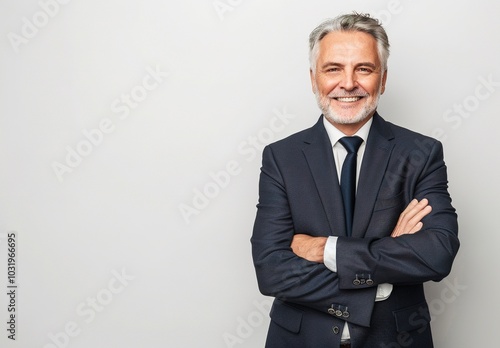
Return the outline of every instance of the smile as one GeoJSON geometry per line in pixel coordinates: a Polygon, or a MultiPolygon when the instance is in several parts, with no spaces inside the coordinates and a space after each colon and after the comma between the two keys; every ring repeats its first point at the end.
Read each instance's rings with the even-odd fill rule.
{"type": "Polygon", "coordinates": [[[363,97],[359,96],[357,97],[343,97],[333,98],[336,99],[337,101],[350,103],[352,102],[355,102],[361,99],[363,97]]]}

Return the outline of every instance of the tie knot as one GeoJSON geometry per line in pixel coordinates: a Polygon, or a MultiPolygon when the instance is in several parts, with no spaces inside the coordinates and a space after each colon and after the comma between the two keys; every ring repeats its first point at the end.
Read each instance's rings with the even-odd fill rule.
{"type": "Polygon", "coordinates": [[[360,146],[363,141],[363,139],[357,136],[353,136],[347,137],[347,136],[340,139],[339,140],[339,141],[349,153],[357,153],[358,150],[360,146]]]}

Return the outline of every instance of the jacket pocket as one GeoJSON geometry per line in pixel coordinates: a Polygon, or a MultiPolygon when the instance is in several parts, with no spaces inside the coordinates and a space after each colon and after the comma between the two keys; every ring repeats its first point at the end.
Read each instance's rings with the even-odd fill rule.
{"type": "Polygon", "coordinates": [[[396,328],[398,332],[409,332],[414,330],[418,330],[420,332],[426,329],[430,322],[431,318],[427,303],[423,301],[422,303],[409,307],[395,311],[393,313],[396,323],[396,328]]]}
{"type": "Polygon", "coordinates": [[[275,300],[272,308],[270,314],[271,320],[281,327],[293,333],[298,333],[300,330],[303,315],[303,311],[289,305],[279,300],[275,300]]]}

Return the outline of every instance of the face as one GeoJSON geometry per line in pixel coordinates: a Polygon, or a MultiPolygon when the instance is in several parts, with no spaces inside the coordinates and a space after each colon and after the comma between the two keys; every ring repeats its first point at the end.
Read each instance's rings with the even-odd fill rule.
{"type": "Polygon", "coordinates": [[[355,32],[333,32],[326,35],[319,43],[319,50],[315,71],[311,71],[311,80],[313,89],[320,107],[327,120],[346,134],[351,135],[364,125],[375,112],[380,95],[384,92],[387,72],[383,70],[378,56],[377,43],[373,37],[366,33],[354,31],[355,32]]]}

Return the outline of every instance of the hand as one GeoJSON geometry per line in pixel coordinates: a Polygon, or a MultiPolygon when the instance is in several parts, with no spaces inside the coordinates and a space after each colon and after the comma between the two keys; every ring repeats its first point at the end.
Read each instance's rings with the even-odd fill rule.
{"type": "MultiPolygon", "coordinates": [[[[404,211],[400,215],[398,222],[391,235],[393,237],[398,237],[405,234],[412,234],[418,232],[423,226],[422,219],[432,211],[432,208],[429,204],[428,200],[424,198],[420,201],[415,199],[411,201],[404,211]]],[[[292,251],[298,256],[312,262],[323,263],[324,257],[324,250],[327,239],[326,237],[314,237],[304,234],[295,234],[291,244],[292,251]]]]}
{"type": "Polygon", "coordinates": [[[391,235],[393,237],[398,237],[405,234],[412,234],[418,232],[423,226],[422,219],[432,211],[432,208],[429,204],[428,200],[424,198],[420,201],[413,199],[406,208],[401,214],[398,221],[396,226],[393,231],[391,235]]]}
{"type": "Polygon", "coordinates": [[[324,250],[327,239],[326,237],[314,237],[304,234],[295,234],[292,241],[291,246],[292,250],[296,255],[305,259],[312,262],[323,263],[324,254],[324,250]]]}

